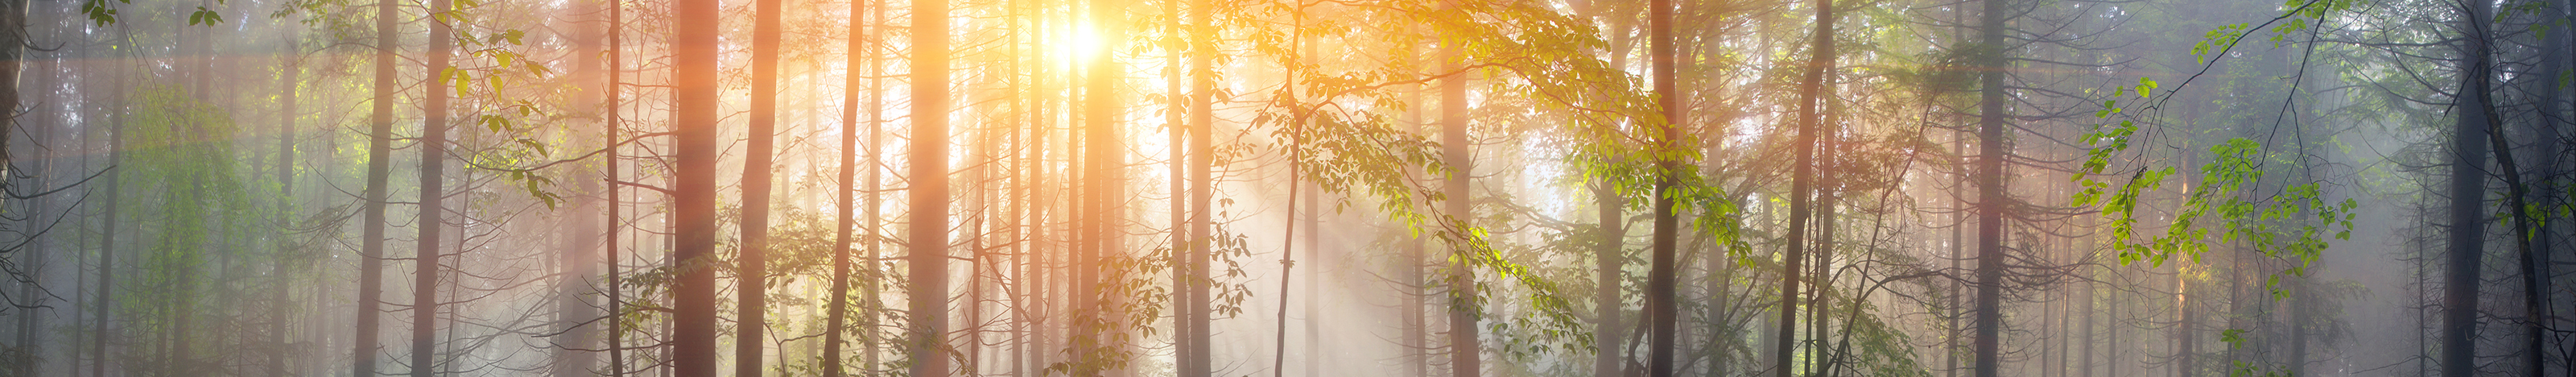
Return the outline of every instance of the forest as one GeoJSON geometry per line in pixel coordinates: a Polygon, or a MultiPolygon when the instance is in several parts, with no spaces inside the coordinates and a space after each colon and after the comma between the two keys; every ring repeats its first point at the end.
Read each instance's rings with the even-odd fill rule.
{"type": "Polygon", "coordinates": [[[2571,0],[0,0],[0,284],[0,377],[325,376],[1697,377],[2298,376],[2576,376],[2576,15],[2571,0]]]}

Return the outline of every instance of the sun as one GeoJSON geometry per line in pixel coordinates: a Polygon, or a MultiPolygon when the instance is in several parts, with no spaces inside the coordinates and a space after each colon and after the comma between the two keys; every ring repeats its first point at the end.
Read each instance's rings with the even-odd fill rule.
{"type": "Polygon", "coordinates": [[[1049,55],[1057,60],[1055,64],[1062,66],[1079,66],[1087,64],[1097,58],[1096,54],[1109,53],[1106,49],[1108,44],[1102,36],[1102,32],[1089,19],[1076,19],[1069,22],[1060,23],[1048,33],[1046,44],[1051,50],[1049,55]]]}

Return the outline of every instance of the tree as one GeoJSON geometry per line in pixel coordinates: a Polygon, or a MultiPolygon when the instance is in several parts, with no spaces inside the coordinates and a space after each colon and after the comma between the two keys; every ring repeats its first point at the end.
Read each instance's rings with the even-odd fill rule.
{"type": "MultiPolygon", "coordinates": [[[[1673,152],[1658,153],[1653,203],[1654,220],[1647,290],[1648,344],[1649,359],[1647,367],[1649,377],[1672,377],[1676,375],[1675,350],[1678,335],[1679,306],[1676,286],[1680,268],[1677,253],[1680,220],[1675,212],[1676,185],[1681,184],[1680,170],[1690,165],[1673,156],[1673,152]]],[[[1680,128],[1686,119],[1675,71],[1678,64],[1673,33],[1673,6],[1669,0],[1652,0],[1649,11],[1652,68],[1661,130],[1655,149],[1682,150],[1685,138],[1680,128]]],[[[1783,276],[1792,276],[1796,272],[1803,217],[1793,210],[1789,262],[1783,276]]],[[[1782,306],[1784,335],[1789,333],[1794,300],[1785,295],[1782,306]]],[[[1804,204],[1804,183],[1793,189],[1793,203],[1804,204]]],[[[1810,153],[1801,153],[1798,163],[1803,183],[1810,153]]],[[[1801,139],[1812,140],[1813,121],[1810,117],[1806,131],[1801,131],[1801,139]]],[[[1795,292],[1797,278],[1790,277],[1785,280],[1785,292],[1795,292]]],[[[1786,377],[1789,363],[1784,359],[1775,368],[1786,377]]],[[[1788,337],[1782,336],[1784,349],[1788,337]]]]}
{"type": "Polygon", "coordinates": [[[718,22],[720,15],[716,0],[680,0],[673,3],[672,45],[673,95],[673,185],[671,195],[673,237],[672,254],[676,276],[670,287],[673,311],[670,340],[674,375],[678,377],[714,377],[717,369],[716,326],[715,248],[717,227],[715,181],[718,139],[718,22]]]}
{"type": "Polygon", "coordinates": [[[862,75],[857,74],[864,48],[863,23],[858,15],[864,15],[866,1],[851,1],[852,18],[846,39],[848,54],[846,61],[850,71],[845,74],[840,164],[837,173],[835,240],[833,244],[832,265],[822,357],[824,377],[841,377],[845,374],[842,354],[843,336],[848,330],[847,322],[851,269],[850,245],[854,226],[853,209],[854,178],[857,162],[858,112],[862,75]]]}
{"type": "Polygon", "coordinates": [[[740,251],[737,257],[738,322],[736,336],[736,377],[756,377],[761,375],[763,349],[769,341],[763,335],[767,325],[767,262],[771,186],[777,113],[780,19],[784,11],[781,0],[757,0],[755,4],[755,19],[751,63],[752,68],[751,109],[742,186],[740,251]]]}
{"type": "MultiPolygon", "coordinates": [[[[421,153],[419,169],[420,194],[417,226],[419,234],[416,241],[414,287],[412,310],[411,374],[415,377],[433,377],[440,363],[432,359],[437,339],[433,331],[437,329],[435,315],[440,304],[438,297],[442,258],[443,230],[446,226],[445,213],[444,169],[448,151],[449,94],[446,73],[450,68],[454,32],[446,17],[430,24],[430,47],[427,72],[435,73],[425,91],[423,132],[420,137],[421,153]]],[[[455,10],[449,0],[431,0],[430,13],[439,14],[455,10]]]]}
{"type": "MultiPolygon", "coordinates": [[[[1474,164],[1472,145],[1468,133],[1469,124],[1466,87],[1468,74],[1454,74],[1440,81],[1440,140],[1442,165],[1449,167],[1449,175],[1442,180],[1441,193],[1444,197],[1442,215],[1463,223],[1474,219],[1470,185],[1474,164]]],[[[1466,263],[1452,263],[1443,284],[1448,287],[1448,309],[1450,366],[1454,377],[1481,377],[1481,344],[1478,338],[1480,310],[1477,297],[1474,266],[1466,263]]],[[[1443,72],[1460,72],[1465,64],[1463,46],[1449,45],[1441,47],[1440,58],[1443,72]]],[[[1453,243],[1451,254],[1465,253],[1462,246],[1453,243]]]]}
{"type": "Polygon", "coordinates": [[[2448,377],[2476,376],[2477,317],[2485,250],[2487,212],[2485,200],[2491,116],[2490,81],[2490,3],[2483,0],[2462,0],[2460,9],[2465,11],[2460,20],[2459,84],[2452,104],[2458,114],[2450,142],[2448,225],[2442,304],[2443,315],[2440,363],[2442,375],[2448,377]]]}
{"type": "MultiPolygon", "coordinates": [[[[396,80],[399,42],[397,0],[381,0],[376,4],[375,27],[376,57],[374,63],[373,95],[370,125],[366,182],[361,213],[360,265],[353,347],[353,376],[375,376],[381,306],[383,248],[387,223],[385,212],[392,157],[393,108],[396,93],[401,84],[396,80]]],[[[103,341],[96,357],[106,360],[105,346],[103,341]]],[[[105,376],[102,366],[92,373],[105,376]]],[[[112,214],[107,219],[111,224],[116,220],[112,214]]]]}
{"type": "Polygon", "coordinates": [[[911,148],[908,157],[910,184],[910,233],[907,242],[909,321],[907,329],[905,353],[911,360],[910,374],[914,376],[943,376],[949,374],[946,335],[948,331],[948,186],[947,145],[950,99],[949,5],[946,0],[915,0],[913,6],[912,107],[911,148]]]}

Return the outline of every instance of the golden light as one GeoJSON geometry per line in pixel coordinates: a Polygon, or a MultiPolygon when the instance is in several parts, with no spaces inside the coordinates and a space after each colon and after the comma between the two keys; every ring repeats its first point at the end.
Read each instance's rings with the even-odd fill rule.
{"type": "Polygon", "coordinates": [[[1057,27],[1049,32],[1049,41],[1044,41],[1051,50],[1049,56],[1060,60],[1056,63],[1065,66],[1077,66],[1085,64],[1095,58],[1097,54],[1106,52],[1104,48],[1107,44],[1098,28],[1089,19],[1080,19],[1059,23],[1057,27]]]}

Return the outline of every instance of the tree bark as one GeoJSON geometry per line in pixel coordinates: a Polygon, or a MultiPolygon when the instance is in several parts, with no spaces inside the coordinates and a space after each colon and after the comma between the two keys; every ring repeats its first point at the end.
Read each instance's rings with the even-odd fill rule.
{"type": "MultiPolygon", "coordinates": [[[[376,376],[381,303],[383,250],[387,220],[385,211],[392,156],[393,109],[396,92],[401,85],[397,80],[397,65],[399,44],[397,0],[380,0],[376,5],[376,58],[374,62],[374,78],[366,182],[361,213],[360,265],[355,326],[353,333],[353,376],[376,376]]],[[[104,376],[106,341],[97,345],[100,364],[93,374],[104,376]]],[[[113,225],[115,209],[111,206],[108,221],[113,225]]],[[[99,320],[102,329],[106,327],[107,316],[102,315],[99,320]]]]}
{"type": "Polygon", "coordinates": [[[750,115],[743,172],[739,251],[736,262],[737,299],[735,375],[739,377],[756,377],[761,375],[763,352],[766,345],[766,264],[772,172],[777,114],[779,43],[783,9],[782,0],[755,0],[751,65],[750,115]]]}
{"type": "Polygon", "coordinates": [[[911,149],[909,153],[910,205],[909,236],[907,240],[909,323],[906,353],[911,359],[910,376],[945,376],[949,374],[949,362],[944,353],[948,329],[948,188],[947,143],[950,108],[950,87],[949,5],[946,0],[915,0],[913,7],[913,102],[911,149]]]}
{"type": "Polygon", "coordinates": [[[2490,82],[2488,32],[2491,2],[2486,0],[2464,0],[2463,7],[2468,14],[2461,20],[2465,38],[2461,39],[2460,85],[2456,90],[2454,109],[2459,114],[2451,142],[2452,161],[2448,191],[2450,196],[2448,218],[2450,227],[2446,245],[2447,255],[2442,304],[2441,375],[2448,377],[2467,377],[2476,375],[2475,352],[2477,321],[2486,228],[2486,171],[2489,155],[2490,82]]]}
{"type": "MultiPolygon", "coordinates": [[[[411,374],[415,377],[430,377],[437,374],[434,356],[438,285],[445,224],[443,173],[447,144],[449,82],[442,75],[450,67],[453,39],[452,27],[441,20],[430,22],[430,50],[427,60],[431,83],[425,89],[423,133],[419,140],[421,151],[418,182],[420,189],[418,220],[414,225],[420,229],[416,242],[413,304],[411,308],[413,318],[411,360],[411,374]]],[[[430,12],[444,12],[452,9],[449,0],[431,0],[430,12]]]]}
{"type": "Polygon", "coordinates": [[[1975,313],[1974,364],[1976,377],[1995,377],[2000,374],[2001,330],[2001,299],[2004,269],[2002,237],[2006,211],[2010,205],[2005,185],[2005,165],[2007,116],[2004,112],[2006,97],[2004,83],[2008,67],[2002,47],[2009,0],[1982,0],[1981,22],[1978,29],[1980,41],[1975,52],[1976,66],[1985,67],[1979,75],[1979,157],[1976,162],[1976,188],[1978,195],[1975,212],[1978,217],[1975,313]]]}
{"type": "Polygon", "coordinates": [[[671,224],[673,228],[672,256],[676,273],[670,293],[674,310],[671,321],[670,364],[675,377],[712,377],[716,375],[717,331],[715,272],[716,220],[716,188],[719,100],[718,61],[720,57],[718,38],[719,8],[716,0],[680,0],[673,2],[672,67],[675,86],[673,97],[673,153],[674,167],[671,224]]]}
{"type": "Polygon", "coordinates": [[[852,17],[846,40],[848,51],[842,112],[839,165],[836,174],[837,189],[835,195],[836,215],[835,240],[833,244],[832,269],[822,356],[822,372],[825,377],[844,377],[843,352],[844,334],[848,329],[847,322],[851,267],[851,244],[854,225],[854,196],[858,146],[859,101],[863,77],[859,69],[865,49],[862,18],[857,15],[865,15],[866,0],[850,1],[852,17]]]}
{"type": "MultiPolygon", "coordinates": [[[[1459,222],[1461,228],[1473,223],[1472,202],[1470,187],[1474,169],[1472,146],[1468,133],[1469,125],[1466,86],[1469,75],[1461,73],[1441,80],[1440,139],[1443,164],[1450,168],[1449,175],[1443,182],[1443,214],[1459,222]]],[[[1477,293],[1473,265],[1461,261],[1452,263],[1445,283],[1450,291],[1448,308],[1450,363],[1453,377],[1476,377],[1481,375],[1481,345],[1479,341],[1480,307],[1475,304],[1477,293]]],[[[1450,45],[1441,50],[1442,72],[1456,72],[1463,69],[1463,46],[1450,45]]],[[[1463,243],[1455,243],[1450,251],[1454,256],[1469,252],[1463,243]]]]}

